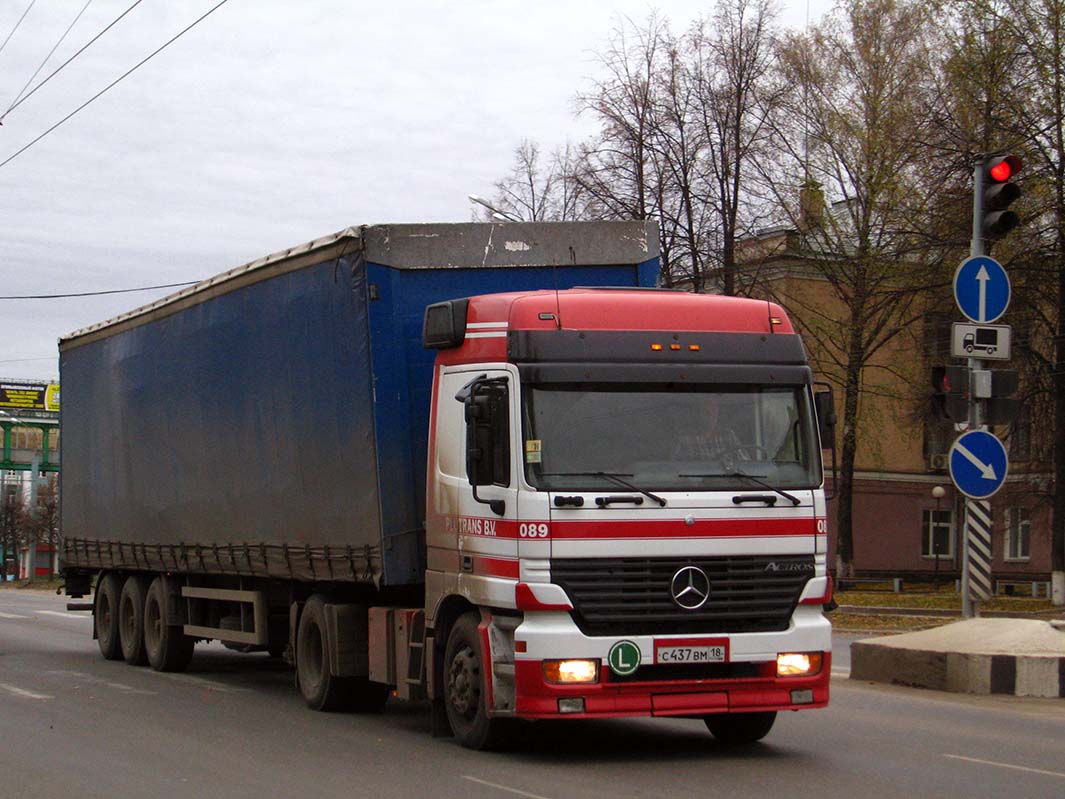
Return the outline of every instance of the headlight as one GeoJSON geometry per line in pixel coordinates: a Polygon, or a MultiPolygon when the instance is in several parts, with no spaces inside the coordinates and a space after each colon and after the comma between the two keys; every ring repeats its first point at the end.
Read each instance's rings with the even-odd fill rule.
{"type": "Polygon", "coordinates": [[[819,673],[822,665],[823,653],[818,652],[814,653],[782,653],[777,656],[777,677],[785,677],[809,676],[819,673]]]}
{"type": "Polygon", "coordinates": [[[566,684],[593,683],[598,682],[599,660],[548,660],[543,662],[543,675],[548,682],[566,684]]]}

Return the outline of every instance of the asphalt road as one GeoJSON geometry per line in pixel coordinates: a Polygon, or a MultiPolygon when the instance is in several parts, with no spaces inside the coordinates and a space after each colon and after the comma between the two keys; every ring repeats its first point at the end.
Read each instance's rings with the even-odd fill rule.
{"type": "Polygon", "coordinates": [[[381,716],[318,714],[306,709],[294,689],[290,670],[262,654],[244,655],[201,644],[188,674],[169,675],[102,660],[91,637],[89,614],[65,612],[65,599],[44,593],[0,589],[0,789],[5,797],[337,797],[504,799],[516,797],[613,799],[796,796],[863,798],[898,797],[1032,798],[1065,796],[1065,700],[973,697],[854,683],[847,678],[850,636],[837,636],[830,709],[782,715],[765,742],[740,752],[719,747],[699,721],[647,719],[528,724],[506,753],[477,753],[429,736],[426,706],[394,704],[381,716]]]}

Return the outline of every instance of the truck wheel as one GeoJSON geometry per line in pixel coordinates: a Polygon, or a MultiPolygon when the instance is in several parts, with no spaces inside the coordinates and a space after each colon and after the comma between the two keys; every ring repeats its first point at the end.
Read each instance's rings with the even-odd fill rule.
{"type": "Polygon", "coordinates": [[[325,598],[320,595],[314,595],[305,604],[300,618],[297,635],[296,659],[297,677],[300,690],[308,706],[315,710],[330,711],[346,709],[352,703],[353,679],[337,677],[330,673],[329,664],[330,642],[325,620],[325,598]]]}
{"type": "Polygon", "coordinates": [[[128,664],[140,666],[148,663],[144,643],[144,614],[146,591],[146,581],[143,577],[135,575],[126,578],[121,591],[118,608],[118,618],[119,636],[123,658],[128,664]]]}
{"type": "Polygon", "coordinates": [[[721,743],[727,746],[740,746],[749,744],[759,741],[767,735],[775,722],[776,711],[768,712],[725,714],[712,714],[704,717],[704,721],[711,734],[721,743]]]}
{"type": "Polygon", "coordinates": [[[502,727],[500,720],[488,718],[484,688],[483,653],[478,627],[479,617],[474,613],[467,613],[458,619],[450,631],[445,651],[443,683],[443,699],[452,733],[461,745],[473,749],[490,749],[502,743],[502,727]]]}
{"type": "Polygon", "coordinates": [[[113,572],[108,572],[101,577],[96,587],[94,610],[93,614],[96,634],[100,651],[104,658],[110,660],[118,660],[122,658],[122,653],[119,634],[118,615],[122,585],[121,577],[113,572]]]}
{"type": "Polygon", "coordinates": [[[167,605],[166,586],[163,577],[156,577],[150,585],[145,599],[143,620],[144,638],[144,645],[148,662],[154,670],[164,672],[180,672],[186,669],[193,655],[194,639],[185,635],[181,626],[166,625],[166,609],[167,605]]]}

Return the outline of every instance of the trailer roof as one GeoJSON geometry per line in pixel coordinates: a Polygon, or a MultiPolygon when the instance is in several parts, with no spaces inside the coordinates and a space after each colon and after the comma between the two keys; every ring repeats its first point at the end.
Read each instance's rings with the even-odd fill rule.
{"type": "Polygon", "coordinates": [[[362,252],[368,262],[405,270],[640,264],[659,256],[658,227],[655,221],[622,221],[614,222],[540,222],[530,223],[388,224],[353,227],[259,258],[131,311],[60,337],[60,350],[66,349],[142,325],[250,284],[326,261],[362,252]]]}

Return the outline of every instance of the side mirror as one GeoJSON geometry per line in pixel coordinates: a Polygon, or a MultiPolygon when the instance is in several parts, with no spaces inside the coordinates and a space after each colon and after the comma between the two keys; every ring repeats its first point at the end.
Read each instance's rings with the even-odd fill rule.
{"type": "Polygon", "coordinates": [[[826,500],[835,499],[838,493],[837,468],[835,438],[835,431],[837,420],[835,408],[833,387],[829,384],[824,382],[817,382],[813,384],[822,387],[826,390],[817,392],[813,396],[817,424],[822,450],[830,448],[831,452],[833,483],[833,490],[831,494],[826,496],[826,500]]]}
{"type": "Polygon", "coordinates": [[[478,486],[491,485],[507,486],[510,482],[509,411],[507,382],[505,378],[488,379],[483,375],[468,383],[456,396],[456,400],[463,402],[466,427],[466,467],[467,477],[473,489],[473,496],[476,501],[488,504],[494,513],[502,516],[505,512],[505,501],[497,499],[487,500],[479,498],[477,490],[478,486]]]}
{"type": "Polygon", "coordinates": [[[821,440],[822,449],[830,449],[835,447],[835,430],[837,419],[832,388],[829,386],[827,391],[818,392],[814,394],[814,402],[818,428],[821,440]]]}

